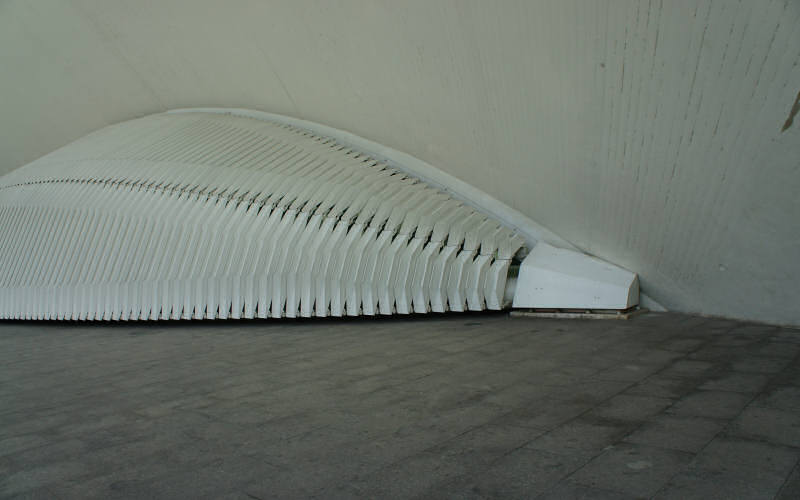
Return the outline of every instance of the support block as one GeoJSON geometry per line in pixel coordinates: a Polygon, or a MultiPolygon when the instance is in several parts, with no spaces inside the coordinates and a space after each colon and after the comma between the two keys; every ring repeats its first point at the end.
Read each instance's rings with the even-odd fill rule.
{"type": "Polygon", "coordinates": [[[639,282],[636,274],[588,255],[569,250],[558,248],[540,241],[522,262],[512,305],[515,309],[532,309],[537,308],[560,309],[628,309],[639,304],[639,282]]]}

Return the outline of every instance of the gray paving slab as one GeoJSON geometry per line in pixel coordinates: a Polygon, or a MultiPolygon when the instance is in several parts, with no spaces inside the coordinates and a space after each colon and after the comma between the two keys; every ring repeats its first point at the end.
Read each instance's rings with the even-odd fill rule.
{"type": "Polygon", "coordinates": [[[725,421],[699,417],[679,417],[661,414],[651,419],[629,435],[624,438],[626,442],[635,443],[668,449],[696,453],[703,449],[713,438],[725,428],[725,421]]]}
{"type": "Polygon", "coordinates": [[[800,465],[798,465],[784,483],[779,491],[777,498],[781,500],[788,500],[800,498],[800,465]]]}
{"type": "Polygon", "coordinates": [[[649,498],[657,492],[675,475],[692,461],[692,455],[684,452],[637,444],[619,444],[608,449],[588,463],[573,475],[570,480],[580,484],[628,494],[640,498],[649,498]]]}
{"type": "Polygon", "coordinates": [[[797,498],[800,451],[800,331],[677,314],[648,314],[617,322],[513,318],[501,313],[363,320],[141,323],[66,323],[0,322],[0,498],[514,498],[773,498],[797,498]]]}
{"type": "Polygon", "coordinates": [[[746,407],[730,426],[729,434],[772,443],[800,448],[800,412],[753,406],[746,407]]]}
{"type": "Polygon", "coordinates": [[[748,403],[752,399],[752,395],[724,391],[698,390],[686,396],[667,409],[667,413],[679,416],[693,416],[724,419],[731,419],[738,415],[741,411],[748,403]]]}
{"type": "Polygon", "coordinates": [[[755,373],[772,374],[777,373],[784,369],[791,361],[791,359],[777,356],[748,356],[732,364],[732,369],[736,371],[747,373],[755,373]]]}
{"type": "Polygon", "coordinates": [[[472,478],[468,478],[465,485],[458,485],[465,490],[473,492],[481,498],[508,498],[515,499],[534,498],[547,492],[575,471],[584,465],[585,459],[576,455],[552,453],[548,451],[529,448],[522,448],[516,450],[500,459],[491,467],[472,478]]]}
{"type": "Polygon", "coordinates": [[[697,380],[681,378],[673,378],[658,374],[648,377],[629,387],[624,393],[626,394],[674,399],[683,397],[694,390],[700,384],[697,380]]]}
{"type": "Polygon", "coordinates": [[[587,415],[583,415],[548,432],[529,443],[527,447],[556,453],[590,458],[600,453],[609,446],[619,441],[636,427],[635,423],[612,421],[587,415]]]}
{"type": "Polygon", "coordinates": [[[714,390],[747,393],[755,394],[762,390],[769,380],[769,376],[750,373],[744,373],[732,371],[730,372],[723,372],[716,375],[711,379],[700,385],[699,388],[703,390],[714,390]]]}
{"type": "Polygon", "coordinates": [[[800,412],[800,387],[790,386],[773,386],[772,388],[764,392],[754,401],[754,405],[763,407],[780,409],[788,411],[795,411],[800,412]]]}
{"type": "Polygon", "coordinates": [[[740,499],[772,499],[779,493],[800,457],[800,450],[756,441],[722,437],[714,439],[695,459],[685,470],[675,475],[656,495],[656,499],[740,499]]]}
{"type": "Polygon", "coordinates": [[[591,412],[592,415],[596,415],[603,418],[625,421],[643,421],[652,416],[660,414],[674,403],[672,399],[649,396],[645,396],[624,394],[619,394],[598,405],[591,412]]]}
{"type": "Polygon", "coordinates": [[[587,486],[575,483],[569,480],[558,483],[553,489],[538,498],[545,500],[633,500],[639,497],[624,493],[604,489],[591,486],[587,486]]]}

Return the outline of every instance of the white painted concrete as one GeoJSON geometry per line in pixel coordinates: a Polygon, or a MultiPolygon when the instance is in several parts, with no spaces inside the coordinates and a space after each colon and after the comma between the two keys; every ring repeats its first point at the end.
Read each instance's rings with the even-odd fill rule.
{"type": "Polygon", "coordinates": [[[185,112],[158,114],[101,129],[0,178],[0,319],[62,319],[83,320],[263,318],[421,313],[505,308],[507,269],[526,240],[501,221],[454,199],[450,195],[331,137],[293,126],[279,117],[251,117],[226,113],[185,112]],[[434,280],[434,262],[440,263],[434,280]]]}
{"type": "Polygon", "coordinates": [[[12,0],[0,3],[0,172],[8,171],[104,125],[171,108],[206,106],[253,108],[298,117],[342,129],[415,156],[484,191],[586,251],[639,273],[643,291],[671,309],[800,325],[800,174],[800,118],[782,132],[800,88],[800,2],[782,0],[726,1],[565,0],[502,2],[456,1],[255,1],[161,0],[155,3],[114,0],[36,1],[12,0]]]}
{"type": "Polygon", "coordinates": [[[574,251],[555,247],[544,242],[539,242],[531,251],[521,264],[513,301],[513,308],[597,309],[627,309],[639,304],[639,286],[636,274],[599,260],[574,251]]]}
{"type": "MultiPolygon", "coordinates": [[[[287,124],[322,136],[334,138],[338,143],[367,154],[371,157],[423,181],[427,184],[444,192],[467,205],[495,218],[524,238],[529,249],[539,241],[544,241],[561,248],[576,249],[573,245],[533,220],[485,193],[432,165],[412,156],[345,131],[321,124],[274,113],[234,108],[187,108],[167,111],[168,114],[200,113],[209,113],[239,116],[287,124]]],[[[513,257],[513,253],[504,258],[509,259],[513,257]]]]}

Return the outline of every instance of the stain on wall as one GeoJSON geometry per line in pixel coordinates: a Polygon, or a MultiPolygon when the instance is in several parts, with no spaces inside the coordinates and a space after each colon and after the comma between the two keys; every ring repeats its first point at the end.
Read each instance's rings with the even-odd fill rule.
{"type": "Polygon", "coordinates": [[[784,123],[781,132],[785,132],[787,130],[792,126],[794,119],[800,109],[800,93],[799,91],[792,106],[788,117],[784,123]]]}

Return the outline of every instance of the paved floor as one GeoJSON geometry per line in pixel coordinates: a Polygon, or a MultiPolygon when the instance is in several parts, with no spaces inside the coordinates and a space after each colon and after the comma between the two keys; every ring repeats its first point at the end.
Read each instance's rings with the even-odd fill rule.
{"type": "Polygon", "coordinates": [[[504,315],[469,315],[395,320],[101,324],[0,323],[0,497],[57,498],[396,498],[728,498],[800,498],[800,331],[672,314],[650,314],[627,321],[583,321],[510,318],[504,315]]]}

